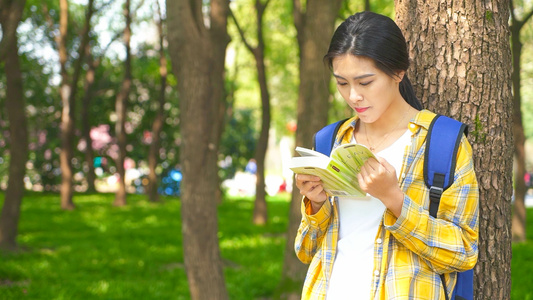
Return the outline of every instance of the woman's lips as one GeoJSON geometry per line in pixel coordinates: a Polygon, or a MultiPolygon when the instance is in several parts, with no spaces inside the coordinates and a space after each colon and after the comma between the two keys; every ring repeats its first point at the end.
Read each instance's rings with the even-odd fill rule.
{"type": "Polygon", "coordinates": [[[369,107],[359,107],[361,108],[356,107],[355,109],[357,113],[361,113],[365,112],[368,108],[369,107]]]}

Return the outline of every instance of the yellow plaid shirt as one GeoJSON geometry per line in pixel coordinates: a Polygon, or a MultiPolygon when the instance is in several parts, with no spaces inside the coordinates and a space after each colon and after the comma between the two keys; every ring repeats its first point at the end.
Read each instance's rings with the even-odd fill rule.
{"type": "MultiPolygon", "coordinates": [[[[425,184],[423,176],[425,141],[429,125],[436,114],[422,109],[410,123],[409,128],[412,133],[412,144],[406,148],[399,178],[399,183],[405,195],[400,217],[396,218],[389,210],[385,211],[375,239],[374,254],[374,267],[371,291],[371,299],[444,299],[444,293],[439,274],[445,274],[447,290],[450,296],[456,282],[456,272],[470,269],[475,266],[478,255],[479,192],[472,159],[472,147],[463,135],[457,156],[457,163],[453,185],[442,194],[436,220],[429,215],[429,190],[425,184]]],[[[335,197],[330,197],[315,215],[310,215],[311,209],[307,198],[302,201],[302,219],[295,242],[295,250],[298,257],[303,263],[310,264],[303,288],[302,299],[325,299],[335,257],[339,228],[338,208],[335,197]]],[[[354,117],[343,124],[339,130],[335,144],[346,143],[350,141],[358,117],[354,117]]]]}

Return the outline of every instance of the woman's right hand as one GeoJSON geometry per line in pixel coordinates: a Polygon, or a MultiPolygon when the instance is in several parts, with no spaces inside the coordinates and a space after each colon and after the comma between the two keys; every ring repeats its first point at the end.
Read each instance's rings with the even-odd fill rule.
{"type": "Polygon", "coordinates": [[[327,196],[323,188],[321,179],[317,176],[301,174],[296,174],[295,178],[297,187],[300,191],[300,194],[304,196],[310,200],[313,209],[313,213],[315,213],[322,207],[323,203],[327,200],[327,196]]]}

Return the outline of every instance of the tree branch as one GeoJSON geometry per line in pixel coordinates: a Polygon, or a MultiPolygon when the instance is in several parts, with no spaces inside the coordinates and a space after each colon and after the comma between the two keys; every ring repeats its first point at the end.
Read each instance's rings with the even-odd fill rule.
{"type": "Polygon", "coordinates": [[[533,16],[533,9],[531,10],[530,10],[528,14],[526,16],[522,21],[523,25],[522,23],[522,27],[525,23],[527,23],[529,19],[533,16]]]}
{"type": "Polygon", "coordinates": [[[244,33],[231,9],[229,9],[229,11],[230,15],[236,26],[240,36],[247,49],[253,53],[254,53],[256,48],[252,47],[248,42],[246,38],[244,33]]]}
{"type": "Polygon", "coordinates": [[[293,0],[293,16],[295,25],[297,30],[300,31],[303,29],[303,15],[302,8],[300,0],[293,0]]]}

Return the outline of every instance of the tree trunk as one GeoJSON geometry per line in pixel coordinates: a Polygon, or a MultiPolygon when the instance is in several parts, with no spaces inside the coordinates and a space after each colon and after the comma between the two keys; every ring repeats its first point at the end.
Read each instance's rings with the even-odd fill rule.
{"type": "MultiPolygon", "coordinates": [[[[3,48],[5,61],[4,64],[4,70],[6,78],[6,109],[9,122],[10,139],[10,158],[8,186],[5,193],[5,198],[0,217],[0,249],[11,250],[16,250],[17,246],[16,239],[18,231],[18,224],[20,213],[20,209],[24,191],[24,184],[23,180],[25,173],[25,166],[28,156],[28,137],[23,90],[23,84],[19,58],[18,53],[18,45],[17,36],[15,35],[6,43],[3,39],[1,44],[3,48]]],[[[3,29],[2,33],[5,38],[6,30],[10,25],[16,30],[20,20],[25,1],[14,1],[0,7],[0,23],[3,29]]]]}
{"type": "Polygon", "coordinates": [[[511,60],[508,25],[509,15],[509,1],[495,0],[481,2],[471,0],[460,2],[445,0],[433,1],[411,0],[396,0],[396,16],[409,44],[409,51],[413,61],[409,74],[418,95],[426,107],[436,112],[454,117],[469,125],[469,139],[473,146],[475,167],[480,189],[480,226],[479,257],[475,272],[475,299],[510,299],[511,228],[512,158],[513,148],[512,125],[511,60]],[[499,68],[493,68],[496,61],[499,68]]]}
{"type": "Polygon", "coordinates": [[[86,174],[88,186],[87,192],[96,192],[95,183],[96,178],[94,164],[94,152],[92,146],[92,139],[90,135],[91,128],[90,115],[90,108],[93,95],[93,87],[95,79],[95,75],[97,64],[90,53],[90,46],[87,44],[88,65],[88,69],[86,73],[84,87],[84,93],[82,101],[81,121],[82,129],[82,136],[86,143],[85,154],[86,174]]]}
{"type": "MultiPolygon", "coordinates": [[[[330,72],[323,63],[323,57],[327,52],[334,28],[335,21],[343,0],[325,1],[306,1],[306,12],[303,11],[299,0],[294,0],[294,17],[299,48],[299,58],[300,82],[298,100],[298,109],[296,137],[296,145],[311,148],[314,133],[327,124],[328,118],[328,112],[329,84],[330,72]]],[[[278,291],[283,299],[300,299],[301,290],[307,267],[298,260],[294,252],[294,242],[301,219],[300,207],[302,198],[297,189],[294,185],[290,208],[288,236],[285,249],[284,264],[281,282],[278,291]]]]}
{"type": "Polygon", "coordinates": [[[260,135],[257,144],[255,158],[257,167],[256,174],[256,193],[253,216],[253,223],[257,225],[265,225],[268,219],[266,197],[265,172],[265,159],[268,145],[270,126],[271,116],[270,95],[268,89],[264,53],[265,47],[263,35],[263,17],[268,1],[263,5],[260,0],[256,0],[255,4],[256,10],[256,25],[258,45],[252,50],[256,63],[256,67],[258,74],[258,81],[260,86],[262,113],[262,118],[260,135]]]}
{"type": "Polygon", "coordinates": [[[525,137],[522,119],[521,104],[521,62],[522,44],[520,38],[520,33],[523,26],[533,15],[533,10],[529,12],[523,20],[519,21],[515,16],[513,2],[511,1],[511,39],[513,63],[512,79],[513,85],[513,125],[514,147],[514,155],[516,160],[515,177],[515,184],[514,201],[512,219],[512,233],[513,241],[518,242],[522,242],[526,241],[526,216],[525,197],[527,190],[524,179],[526,171],[526,167],[525,137]]]}
{"type": "Polygon", "coordinates": [[[266,72],[264,51],[265,47],[263,35],[263,19],[264,13],[269,2],[268,0],[263,4],[261,0],[255,0],[256,22],[256,34],[258,43],[256,47],[251,46],[247,40],[243,31],[234,15],[232,16],[245,45],[254,57],[256,63],[256,67],[260,89],[262,112],[262,119],[260,135],[257,144],[256,152],[254,157],[257,165],[256,174],[256,191],[253,216],[253,223],[257,225],[265,225],[268,219],[266,197],[265,172],[265,159],[268,145],[271,116],[270,95],[268,90],[268,86],[266,72]]]}
{"type": "MultiPolygon", "coordinates": [[[[268,145],[270,126],[271,116],[270,97],[267,85],[266,71],[264,61],[264,45],[261,33],[259,40],[259,45],[255,54],[256,64],[261,94],[262,112],[262,119],[260,135],[258,141],[255,156],[257,166],[256,175],[256,193],[253,216],[253,223],[257,225],[262,225],[266,224],[268,218],[266,196],[265,173],[265,159],[268,145]]],[[[258,23],[259,30],[262,30],[262,26],[258,23]]]]}
{"type": "Polygon", "coordinates": [[[164,45],[163,22],[159,2],[157,2],[157,13],[159,17],[157,24],[159,39],[159,48],[160,64],[159,69],[161,80],[160,92],[158,100],[158,111],[155,119],[152,125],[152,140],[149,151],[148,160],[149,170],[147,192],[150,202],[159,202],[159,199],[156,169],[159,159],[158,160],[161,141],[160,135],[164,124],[164,115],[165,93],[167,85],[167,62],[164,45]]]}
{"type": "Polygon", "coordinates": [[[0,62],[6,60],[6,56],[8,51],[10,50],[9,45],[17,43],[17,31],[18,25],[22,17],[23,10],[26,2],[25,0],[2,0],[0,3],[0,15],[2,27],[1,31],[2,35],[0,41],[0,62]]]}
{"type": "Polygon", "coordinates": [[[89,42],[90,21],[94,12],[93,7],[93,0],[88,1],[86,16],[82,36],[82,40],[79,46],[77,59],[74,63],[74,69],[72,78],[70,80],[66,66],[68,58],[67,49],[68,15],[68,0],[60,0],[60,35],[58,38],[58,46],[61,68],[61,83],[60,90],[62,105],[61,132],[62,145],[60,156],[60,162],[62,175],[61,194],[61,207],[66,210],[70,210],[75,208],[72,198],[73,192],[73,172],[71,162],[74,152],[74,134],[76,110],[76,98],[78,87],[78,83],[85,57],[86,47],[89,42]]]}
{"type": "Polygon", "coordinates": [[[61,198],[61,208],[65,210],[71,210],[75,208],[72,198],[73,194],[73,172],[71,162],[73,155],[73,147],[74,125],[73,115],[74,108],[70,102],[71,87],[69,83],[70,80],[66,65],[68,58],[66,45],[67,41],[68,21],[68,0],[60,0],[60,19],[59,30],[60,34],[57,38],[57,42],[59,55],[61,80],[60,89],[60,94],[62,106],[61,123],[61,145],[60,160],[61,178],[62,178],[60,190],[61,198]]]}
{"type": "Polygon", "coordinates": [[[216,203],[218,186],[217,163],[217,154],[220,138],[218,129],[221,108],[224,102],[224,66],[225,50],[229,39],[226,26],[229,7],[229,0],[211,0],[210,5],[209,28],[205,27],[202,11],[202,1],[178,0],[166,2],[167,8],[168,36],[172,62],[178,81],[178,89],[180,93],[181,133],[183,140],[180,157],[183,176],[182,187],[181,207],[184,258],[191,299],[229,299],[225,285],[218,241],[218,227],[216,203]]]}
{"type": "Polygon", "coordinates": [[[126,25],[124,30],[123,37],[126,50],[126,56],[124,65],[125,72],[123,81],[121,85],[121,89],[117,95],[115,105],[117,120],[115,126],[115,131],[119,152],[116,161],[116,167],[119,178],[118,185],[118,189],[115,196],[114,206],[125,206],[127,203],[126,196],[125,173],[125,166],[124,164],[127,152],[126,153],[127,139],[125,128],[127,105],[128,99],[130,92],[132,79],[131,70],[131,47],[130,43],[131,39],[131,23],[130,0],[126,0],[124,7],[124,16],[126,21],[126,25]]]}
{"type": "Polygon", "coordinates": [[[371,7],[370,0],[364,0],[364,10],[367,11],[372,11],[371,7]]]}

